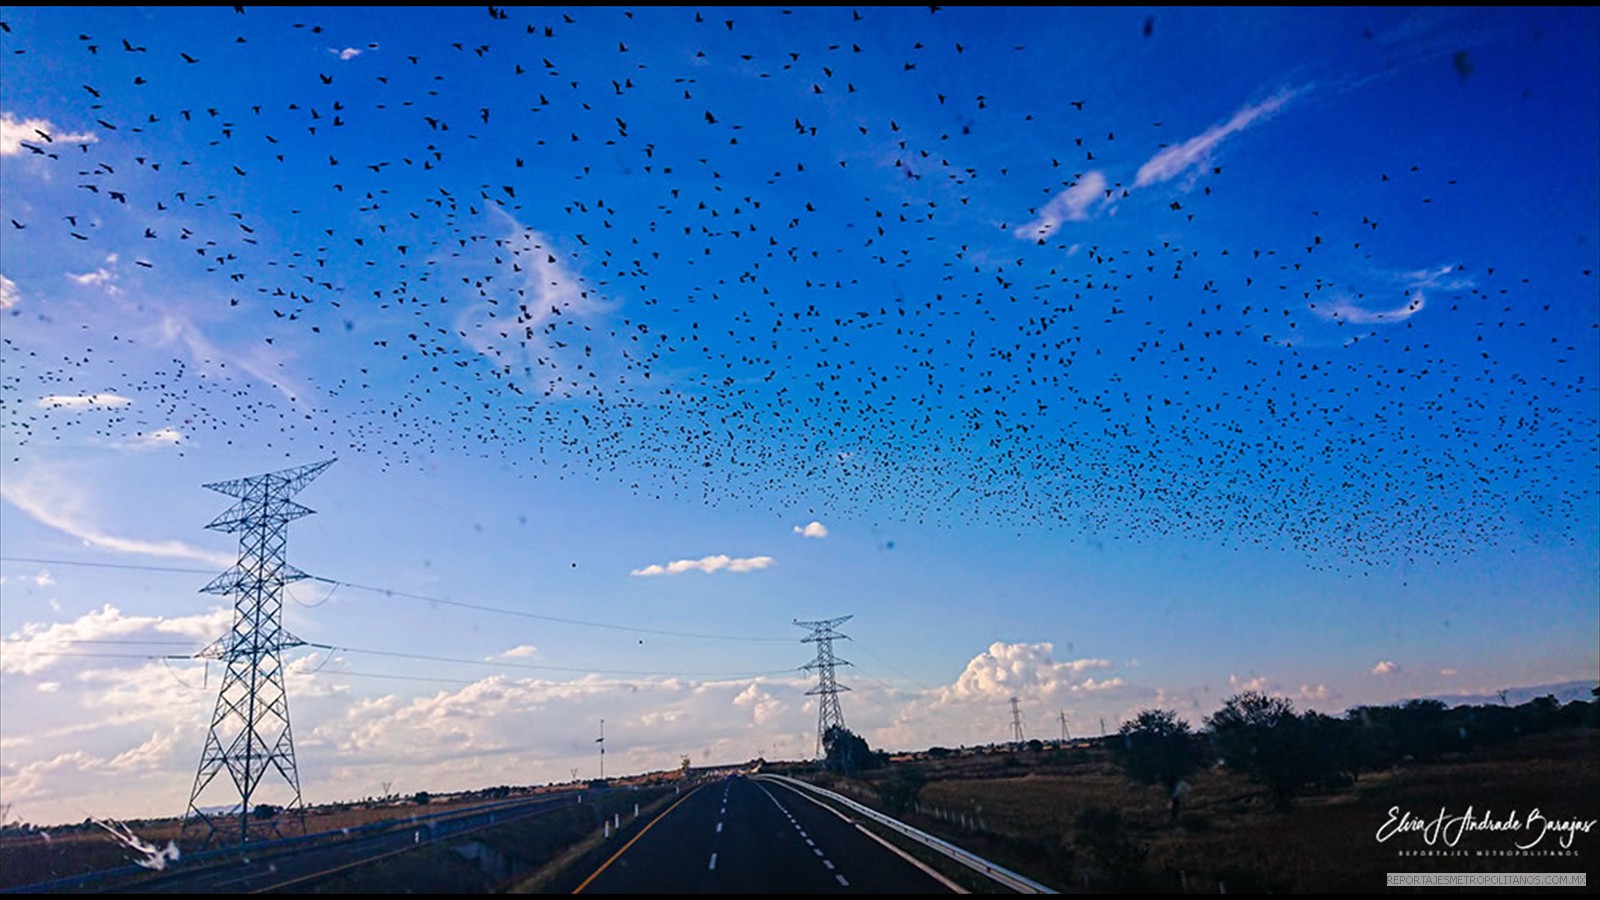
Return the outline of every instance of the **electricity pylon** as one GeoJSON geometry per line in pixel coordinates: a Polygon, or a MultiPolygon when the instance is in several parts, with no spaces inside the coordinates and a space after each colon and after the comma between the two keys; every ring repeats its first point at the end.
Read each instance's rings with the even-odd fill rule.
{"type": "Polygon", "coordinates": [[[264,780],[275,775],[285,783],[273,794],[286,797],[280,811],[297,816],[304,832],[304,813],[292,739],[281,651],[305,644],[281,627],[284,585],[308,576],[285,562],[286,523],[314,512],[289,499],[335,461],[329,461],[203,486],[238,499],[236,503],[205,526],[209,529],[240,534],[237,564],[210,582],[201,592],[235,597],[235,613],[231,631],[197,654],[198,658],[217,659],[224,664],[223,678],[189,802],[184,828],[204,826],[204,845],[213,842],[230,813],[216,815],[217,800],[230,801],[237,797],[238,840],[243,843],[281,834],[277,815],[257,815],[256,795],[264,780]],[[211,813],[201,806],[209,795],[211,813]],[[219,781],[216,776],[225,771],[229,778],[219,781]]]}
{"type": "Polygon", "coordinates": [[[1012,710],[1013,741],[1019,744],[1024,741],[1024,735],[1019,705],[1019,698],[1013,695],[1009,700],[1012,710]]]}
{"type": "Polygon", "coordinates": [[[818,671],[818,685],[807,692],[807,696],[819,696],[817,743],[817,758],[823,758],[823,738],[829,728],[835,726],[843,729],[845,725],[837,694],[842,691],[849,691],[848,687],[838,685],[835,678],[835,665],[851,665],[848,661],[835,658],[832,642],[835,638],[849,638],[833,630],[836,626],[850,619],[853,614],[828,620],[808,621],[793,620],[793,624],[812,630],[801,642],[817,643],[817,658],[801,668],[818,671]]]}

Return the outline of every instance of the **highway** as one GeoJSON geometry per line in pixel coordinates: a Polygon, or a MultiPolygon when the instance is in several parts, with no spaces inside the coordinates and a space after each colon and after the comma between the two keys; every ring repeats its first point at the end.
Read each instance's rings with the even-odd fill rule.
{"type": "Polygon", "coordinates": [[[329,843],[271,848],[196,869],[184,867],[113,887],[116,892],[145,893],[253,893],[300,889],[321,878],[417,848],[420,844],[552,812],[576,803],[578,794],[568,793],[504,802],[409,823],[403,820],[376,824],[369,833],[329,843]]]}
{"type": "Polygon", "coordinates": [[[576,884],[551,887],[593,893],[948,893],[950,886],[827,808],[776,782],[734,776],[701,786],[670,806],[590,872],[572,873],[576,884]]]}

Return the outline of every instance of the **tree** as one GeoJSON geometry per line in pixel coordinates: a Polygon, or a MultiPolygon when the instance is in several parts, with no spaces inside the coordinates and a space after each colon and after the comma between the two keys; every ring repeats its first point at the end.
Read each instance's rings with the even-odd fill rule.
{"type": "Polygon", "coordinates": [[[1299,788],[1313,777],[1309,755],[1304,747],[1302,722],[1287,699],[1269,696],[1257,691],[1246,691],[1228,699],[1222,709],[1206,720],[1218,755],[1227,766],[1264,785],[1278,808],[1285,808],[1299,788]]]}
{"type": "Polygon", "coordinates": [[[824,765],[830,771],[845,775],[853,775],[859,771],[876,767],[882,763],[880,755],[873,752],[864,738],[841,726],[833,725],[824,732],[823,745],[825,754],[824,765]]]}
{"type": "Polygon", "coordinates": [[[428,805],[431,801],[431,794],[426,791],[419,791],[414,794],[413,801],[416,805],[428,805]]]}
{"type": "Polygon", "coordinates": [[[1199,767],[1200,757],[1190,726],[1172,710],[1149,709],[1141,712],[1132,720],[1123,723],[1116,738],[1108,744],[1112,757],[1132,780],[1146,784],[1161,784],[1169,795],[1171,815],[1175,820],[1178,815],[1181,795],[1179,785],[1199,767]]]}

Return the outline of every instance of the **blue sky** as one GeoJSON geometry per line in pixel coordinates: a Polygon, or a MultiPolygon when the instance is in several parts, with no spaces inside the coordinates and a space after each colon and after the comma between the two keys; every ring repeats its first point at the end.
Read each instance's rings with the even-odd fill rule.
{"type": "Polygon", "coordinates": [[[0,97],[3,448],[0,785],[12,818],[43,822],[181,813],[214,697],[216,672],[182,659],[225,631],[232,611],[197,592],[237,549],[204,526],[228,501],[201,484],[338,458],[299,498],[318,513],[289,527],[289,561],[324,580],[295,585],[285,616],[290,631],[318,645],[293,652],[290,697],[307,800],[567,779],[596,769],[593,739],[605,717],[610,772],[809,753],[816,737],[797,619],[847,615],[846,723],[889,749],[1005,740],[1016,694],[1030,734],[1090,733],[1155,704],[1199,722],[1236,690],[1261,687],[1318,709],[1598,677],[1597,452],[1600,21],[1594,10],[506,10],[247,9],[7,9],[0,97]]]}

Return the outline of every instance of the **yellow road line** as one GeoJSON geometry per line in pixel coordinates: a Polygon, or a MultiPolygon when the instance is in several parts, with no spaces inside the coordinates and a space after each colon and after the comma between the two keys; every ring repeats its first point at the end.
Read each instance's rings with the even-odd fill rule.
{"type": "Polygon", "coordinates": [[[577,887],[571,892],[575,894],[583,892],[595,878],[601,874],[651,828],[680,805],[688,799],[704,785],[697,786],[669,807],[649,823],[577,887]]]}

